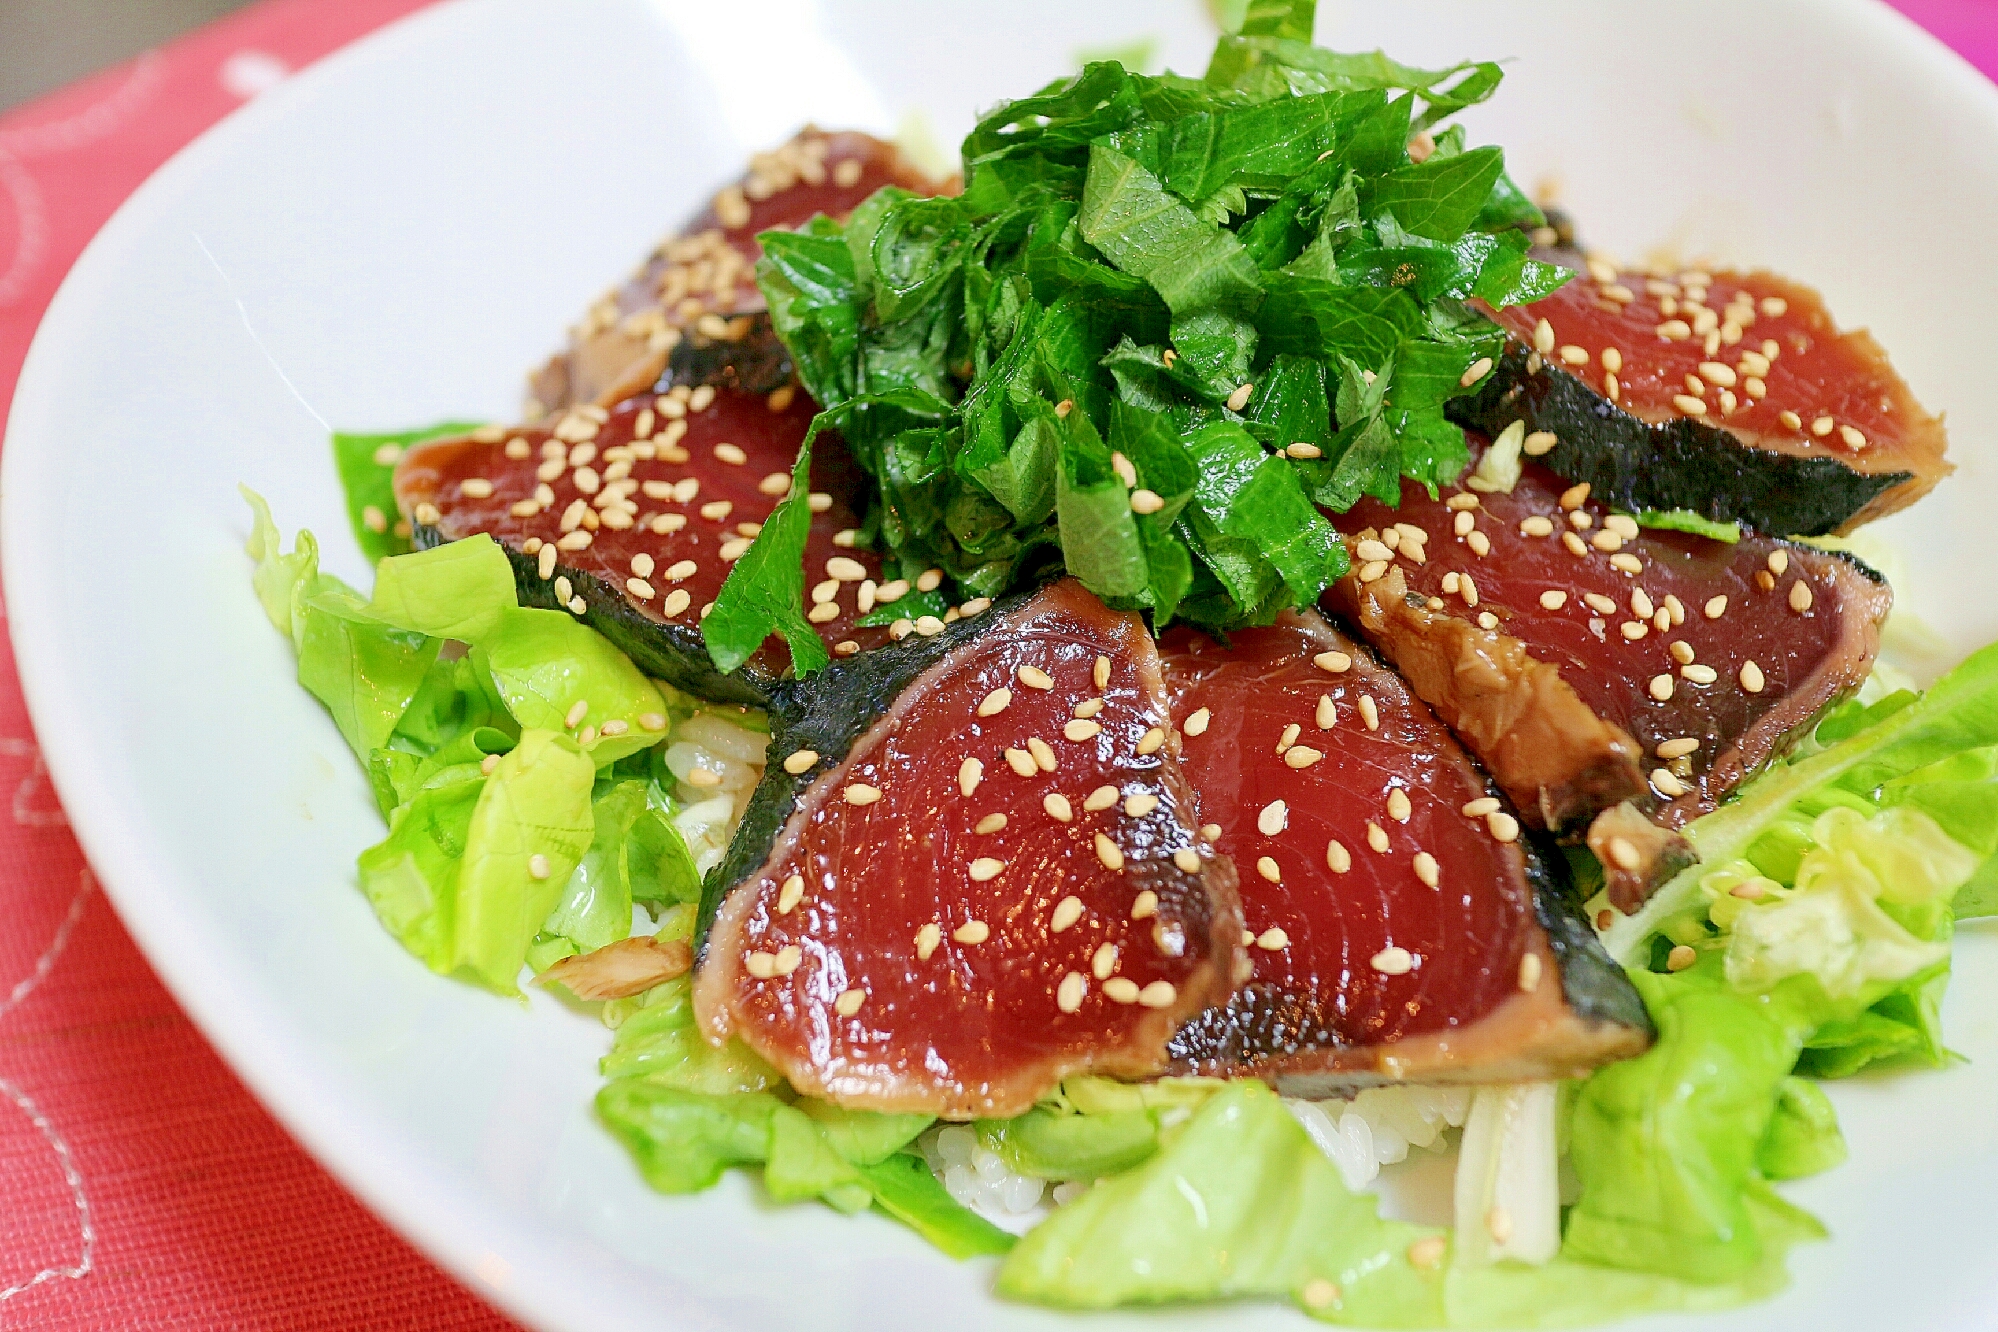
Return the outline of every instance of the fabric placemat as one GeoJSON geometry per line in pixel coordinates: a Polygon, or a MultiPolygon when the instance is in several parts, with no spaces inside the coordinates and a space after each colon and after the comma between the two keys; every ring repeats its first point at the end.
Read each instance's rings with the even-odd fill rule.
{"type": "MultiPolygon", "coordinates": [[[[514,1326],[390,1232],[303,1152],[224,1065],[161,986],[97,888],[51,789],[23,704],[9,644],[0,646],[0,949],[0,1326],[57,1329],[506,1329],[514,1326]]],[[[232,109],[319,57],[421,6],[425,0],[267,0],[181,40],[0,117],[0,412],[3,416],[36,323],[77,254],[122,200],[175,151],[232,109]]],[[[1905,0],[1898,6],[1991,75],[1998,76],[1998,0],[1905,0]]]]}

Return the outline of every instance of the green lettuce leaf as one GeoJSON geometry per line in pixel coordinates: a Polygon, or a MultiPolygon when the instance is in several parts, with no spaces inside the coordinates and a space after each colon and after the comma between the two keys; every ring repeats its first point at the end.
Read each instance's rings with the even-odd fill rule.
{"type": "Polygon", "coordinates": [[[1414,1267],[1407,1250],[1433,1231],[1379,1219],[1372,1196],[1353,1194],[1277,1097],[1258,1082],[1235,1083],[1207,1098],[1157,1154],[1125,1173],[1111,1177],[1058,1210],[1016,1244],[999,1271],[998,1290],[1006,1296],[1073,1310],[1255,1296],[1295,1299],[1323,1318],[1372,1326],[1431,1326],[1442,1319],[1442,1272],[1414,1267]]]}
{"type": "Polygon", "coordinates": [[[1159,1147],[1159,1114],[1147,1108],[1098,1114],[1064,1113],[1044,1106],[1008,1120],[981,1120],[977,1126],[981,1143],[1019,1173],[1055,1180],[1090,1180],[1121,1172],[1149,1158],[1159,1147]]]}
{"type": "Polygon", "coordinates": [[[410,551],[409,539],[394,532],[398,511],[393,488],[394,469],[405,448],[425,440],[468,433],[477,428],[479,423],[447,422],[423,428],[384,434],[333,433],[331,441],[336,470],[344,493],[351,530],[369,564],[410,551]]]}

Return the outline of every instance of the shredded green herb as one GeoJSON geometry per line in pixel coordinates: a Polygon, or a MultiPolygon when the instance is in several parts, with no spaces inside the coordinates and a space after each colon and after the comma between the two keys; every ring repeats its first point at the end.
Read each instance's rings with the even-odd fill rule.
{"type": "MultiPolygon", "coordinates": [[[[1492,62],[1425,70],[1310,46],[1314,0],[1252,0],[1219,44],[1204,78],[1142,75],[1106,60],[988,114],[962,144],[963,194],[931,199],[883,188],[840,225],[821,217],[799,232],[765,232],[757,278],[800,375],[877,490],[861,539],[887,556],[890,578],[941,568],[962,596],[993,596],[1057,569],[1071,573],[1111,605],[1224,632],[1312,602],[1348,565],[1327,518],[1367,494],[1395,503],[1404,477],[1433,488],[1457,477],[1469,455],[1444,403],[1472,389],[1503,337],[1468,301],[1500,306],[1544,298],[1566,275],[1526,255],[1539,213],[1508,178],[1498,148],[1467,148],[1461,127],[1436,128],[1443,117],[1492,95],[1502,75],[1492,62]]],[[[771,523],[736,569],[703,633],[717,661],[742,659],[771,632],[797,628],[797,612],[747,582],[801,564],[803,527],[771,523]]]]}

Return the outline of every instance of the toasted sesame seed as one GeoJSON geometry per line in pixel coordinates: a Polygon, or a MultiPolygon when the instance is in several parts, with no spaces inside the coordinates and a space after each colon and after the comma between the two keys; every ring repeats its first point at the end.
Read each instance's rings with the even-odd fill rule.
{"type": "Polygon", "coordinates": [[[966,757],[960,767],[958,779],[962,796],[969,797],[974,793],[983,778],[983,762],[975,757],[966,757]]]}
{"type": "Polygon", "coordinates": [[[1486,817],[1487,830],[1495,840],[1505,844],[1515,841],[1519,835],[1520,826],[1516,817],[1504,810],[1490,812],[1486,817]]]}
{"type": "Polygon", "coordinates": [[[1628,641],[1639,641],[1649,633],[1649,626],[1643,622],[1634,620],[1625,621],[1619,625],[1619,631],[1622,637],[1628,641]]]}
{"type": "Polygon", "coordinates": [[[1417,853],[1413,858],[1412,865],[1418,879],[1428,887],[1437,888],[1440,877],[1440,868],[1434,856],[1426,851],[1417,853]]]}
{"type": "Polygon", "coordinates": [[[941,942],[941,929],[936,923],[927,923],[919,929],[915,942],[918,959],[925,961],[929,959],[941,942]]]}
{"type": "Polygon", "coordinates": [[[1058,760],[1051,746],[1038,737],[1030,737],[1027,743],[1027,749],[1036,768],[1044,772],[1054,771],[1058,765],[1058,760]]]}
{"type": "Polygon", "coordinates": [[[1589,553],[1589,547],[1576,532],[1568,531],[1561,534],[1562,543],[1574,556],[1583,557],[1589,553]]]}
{"type": "Polygon", "coordinates": [[[1390,565],[1387,561],[1371,561],[1360,566],[1357,576],[1358,581],[1363,585],[1375,582],[1384,577],[1390,565]]]}
{"type": "Polygon", "coordinates": [[[1136,747],[1137,751],[1140,755],[1149,755],[1154,753],[1164,745],[1166,738],[1166,732],[1157,726],[1148,729],[1139,741],[1136,747]]]}
{"type": "Polygon", "coordinates": [[[1793,610],[1801,614],[1810,610],[1813,603],[1813,594],[1809,585],[1801,578],[1792,584],[1788,599],[1788,603],[1793,610]]]}
{"type": "Polygon", "coordinates": [[[1165,500],[1155,492],[1148,489],[1141,488],[1131,491],[1129,502],[1132,511],[1142,515],[1148,515],[1160,512],[1165,506],[1165,500]]]}
{"type": "Polygon", "coordinates": [[[1628,553],[1618,553],[1610,556],[1609,562],[1612,567],[1625,574],[1634,575],[1641,573],[1644,567],[1642,561],[1637,557],[1628,553]]]}
{"type": "Polygon", "coordinates": [[[1095,660],[1093,667],[1093,680],[1095,688],[1100,692],[1108,687],[1111,669],[1110,659],[1106,656],[1100,655],[1095,660]]]}
{"type": "Polygon", "coordinates": [[[1657,325],[1655,331],[1658,336],[1671,340],[1682,340],[1691,336],[1694,330],[1686,321],[1678,318],[1670,318],[1657,325]]]}
{"type": "Polygon", "coordinates": [[[1779,548],[1770,552],[1766,561],[1768,570],[1779,577],[1788,571],[1789,557],[1785,551],[1779,548]]]}
{"type": "Polygon", "coordinates": [[[1292,723],[1286,726],[1276,747],[1276,752],[1280,755],[1286,752],[1299,738],[1302,728],[1299,723],[1292,723]]]}
{"type": "Polygon", "coordinates": [[[1659,767],[1650,773],[1650,782],[1659,793],[1669,798],[1676,798],[1685,794],[1689,789],[1678,777],[1667,768],[1659,767]]]}
{"type": "Polygon", "coordinates": [[[1152,812],[1160,803],[1157,796],[1148,792],[1138,792],[1127,797],[1124,803],[1124,811],[1127,816],[1135,818],[1142,817],[1152,812]]]}
{"type": "Polygon", "coordinates": [[[1122,871],[1125,863],[1122,851],[1109,837],[1099,832],[1094,837],[1094,847],[1099,860],[1105,867],[1113,871],[1122,871]]]}
{"type": "MultiPolygon", "coordinates": [[[[973,860],[968,867],[968,875],[973,882],[986,882],[998,876],[1005,869],[1005,861],[992,857],[981,857],[973,860]]],[[[1003,820],[1003,815],[995,816],[1003,820]]]]}
{"type": "Polygon", "coordinates": [[[1154,891],[1146,889],[1136,895],[1129,916],[1134,920],[1148,918],[1156,914],[1158,899],[1154,891]]]}
{"type": "Polygon", "coordinates": [[[1358,710],[1367,731],[1377,731],[1380,725],[1378,707],[1373,697],[1369,694],[1361,694],[1358,701],[1358,710]]]}
{"type": "Polygon", "coordinates": [[[1389,816],[1398,822],[1406,823],[1412,815],[1412,806],[1405,791],[1397,786],[1389,789],[1386,799],[1386,806],[1389,816]]]}
{"type": "Polygon", "coordinates": [[[1766,686],[1766,675],[1754,660],[1746,660],[1741,667],[1738,678],[1743,689],[1752,694],[1759,694],[1766,686]]]}
{"type": "Polygon", "coordinates": [[[1445,501],[1446,508],[1453,512],[1471,510],[1480,507],[1481,501],[1477,495],[1466,492],[1461,492],[1452,496],[1445,501]]]}
{"type": "Polygon", "coordinates": [[[1547,516],[1535,514],[1523,519],[1519,525],[1519,529],[1522,535],[1528,537],[1546,537],[1552,535],[1555,529],[1551,520],[1547,516]]]}
{"type": "Polygon", "coordinates": [[[1080,972],[1071,971],[1066,974],[1058,985],[1056,997],[1057,1006],[1063,1013],[1073,1013],[1079,1010],[1087,993],[1087,981],[1080,972]]]}
{"type": "Polygon", "coordinates": [[[1068,895],[1058,902],[1051,913],[1049,923],[1051,932],[1056,933],[1064,932],[1079,921],[1085,911],[1082,901],[1074,895],[1068,895]]]}
{"type": "Polygon", "coordinates": [[[1839,429],[1840,436],[1844,443],[1854,450],[1860,450],[1866,447],[1867,440],[1864,434],[1856,428],[1850,425],[1841,425],[1839,429]]]}
{"type": "Polygon", "coordinates": [[[1211,710],[1203,706],[1188,716],[1182,726],[1183,733],[1188,736],[1197,737],[1205,733],[1211,720],[1211,710]]]}
{"type": "Polygon", "coordinates": [[[1413,968],[1413,958],[1407,949],[1397,946],[1390,946],[1374,954],[1369,962],[1372,968],[1383,975],[1394,976],[1405,975],[1413,968]]]}
{"type": "Polygon", "coordinates": [[[802,876],[794,873],[785,879],[780,888],[776,909],[779,914],[787,914],[800,903],[804,895],[805,885],[802,876]]]}
{"type": "Polygon", "coordinates": [[[1473,799],[1461,807],[1461,814],[1467,817],[1480,818],[1502,809],[1502,802],[1494,797],[1487,796],[1473,799]]]}
{"type": "Polygon", "coordinates": [[[1143,987],[1138,996],[1138,1003],[1142,1006],[1154,1008],[1167,1008],[1175,1002],[1177,995],[1176,989],[1170,982],[1159,980],[1150,983],[1143,987]]]}
{"type": "Polygon", "coordinates": [[[644,579],[636,577],[626,579],[625,585],[626,591],[632,596],[642,601],[650,600],[657,595],[656,591],[650,583],[644,579]]]}
{"type": "Polygon", "coordinates": [[[1349,872],[1352,866],[1351,854],[1342,843],[1334,839],[1327,843],[1326,862],[1328,867],[1332,872],[1342,874],[1349,872]]]}
{"type": "Polygon", "coordinates": [[[858,582],[865,578],[867,572],[864,566],[852,558],[843,556],[835,556],[828,559],[824,567],[826,575],[843,582],[858,582]]]}
{"type": "Polygon", "coordinates": [[[1314,723],[1320,730],[1332,728],[1336,720],[1336,708],[1330,695],[1321,694],[1317,702],[1314,715],[1314,723]]]}
{"type": "Polygon", "coordinates": [[[1040,770],[1035,762],[1034,757],[1027,749],[1009,748],[1004,751],[1005,761],[1015,774],[1022,777],[1032,777],[1040,770]]]}
{"type": "Polygon", "coordinates": [[[1643,862],[1641,853],[1629,839],[1616,837],[1609,840],[1607,851],[1609,858],[1616,867],[1628,872],[1633,872],[1640,868],[1643,862]]]}
{"type": "Polygon", "coordinates": [[[795,775],[801,774],[816,765],[819,759],[818,753],[810,748],[795,751],[784,759],[783,766],[786,772],[795,775]]]}
{"type": "Polygon", "coordinates": [[[952,939],[960,944],[974,945],[985,942],[990,936],[989,926],[981,920],[970,919],[952,931],[952,939]]]}
{"type": "Polygon", "coordinates": [[[1095,789],[1085,798],[1084,809],[1088,812],[1099,812],[1118,803],[1119,794],[1116,787],[1106,784],[1095,789]]]}
{"type": "Polygon", "coordinates": [[[578,699],[566,712],[564,721],[565,729],[573,729],[579,725],[588,714],[589,706],[587,699],[578,699]]]}
{"type": "Polygon", "coordinates": [[[1760,306],[1762,313],[1772,318],[1779,318],[1787,312],[1787,302],[1784,298],[1777,296],[1766,296],[1761,299],[1760,306]]]}
{"type": "Polygon", "coordinates": [[[537,557],[537,570],[541,578],[545,580],[551,577],[555,570],[558,558],[558,551],[556,546],[552,544],[545,544],[541,548],[537,557]]]}
{"type": "Polygon", "coordinates": [[[1300,1296],[1307,1307],[1314,1310],[1320,1310],[1338,1305],[1341,1300],[1342,1290],[1335,1282],[1322,1278],[1315,1278],[1304,1285],[1300,1296]]]}
{"type": "Polygon", "coordinates": [[[1387,853],[1390,847],[1390,841],[1386,832],[1376,823],[1369,821],[1367,825],[1367,838],[1370,848],[1377,853],[1383,854],[1387,853]]]}
{"type": "Polygon", "coordinates": [[[1669,760],[1687,756],[1697,752],[1700,743],[1698,739],[1693,737],[1679,737],[1657,743],[1654,751],[1660,758],[1669,760]]]}
{"type": "Polygon", "coordinates": [[[1190,848],[1181,848],[1173,852],[1172,858],[1175,865],[1185,873],[1193,874],[1201,871],[1201,860],[1198,852],[1190,848]]]}
{"type": "Polygon", "coordinates": [[[1834,418],[1828,415],[1823,415],[1812,421],[1810,428],[1811,432],[1814,436],[1823,437],[1830,434],[1835,425],[1834,418]]]}
{"type": "Polygon", "coordinates": [[[946,625],[942,619],[934,616],[926,615],[917,618],[913,623],[913,629],[920,637],[933,637],[942,632],[946,625]]]}
{"type": "Polygon", "coordinates": [[[1288,946],[1289,940],[1286,931],[1279,927],[1270,927],[1257,936],[1254,941],[1256,946],[1267,951],[1280,951],[1288,946]]]}
{"type": "Polygon", "coordinates": [[[844,791],[844,799],[849,804],[857,806],[869,805],[879,800],[881,793],[879,789],[862,783],[855,783],[847,786],[844,791]]]}
{"type": "Polygon", "coordinates": [[[691,594],[683,589],[676,589],[668,594],[662,603],[661,609],[666,618],[674,618],[684,612],[691,604],[691,594]]]}
{"type": "Polygon", "coordinates": [[[1004,829],[1008,823],[1008,816],[1002,812],[994,812],[981,818],[974,827],[974,833],[981,835],[988,835],[1004,829]]]}
{"type": "Polygon", "coordinates": [[[1269,803],[1258,813],[1257,826],[1263,836],[1275,836],[1287,827],[1288,817],[1287,803],[1280,799],[1269,803]]]}
{"type": "Polygon", "coordinates": [[[1544,317],[1537,322],[1533,336],[1534,348],[1543,355],[1551,354],[1555,349],[1556,335],[1551,323],[1544,317]]]}
{"type": "Polygon", "coordinates": [[[1395,552],[1378,539],[1366,539],[1357,543],[1354,556],[1363,561],[1392,561],[1395,552]]]}
{"type": "Polygon", "coordinates": [[[1018,680],[1024,685],[1039,690],[1050,690],[1053,686],[1053,680],[1046,672],[1035,666],[1023,663],[1016,672],[1018,680]]]}
{"type": "Polygon", "coordinates": [[[534,853],[529,858],[528,864],[530,877],[538,881],[550,878],[552,871],[547,857],[541,853],[534,853]]]}
{"type": "Polygon", "coordinates": [[[1317,445],[1302,441],[1290,443],[1285,449],[1285,453],[1292,458],[1308,460],[1322,457],[1322,451],[1317,445]]]}
{"type": "Polygon", "coordinates": [[[1281,882],[1282,877],[1279,865],[1272,857],[1264,856],[1257,859],[1256,866],[1259,875],[1266,880],[1272,882],[1281,882]]]}
{"type": "Polygon", "coordinates": [[[744,968],[754,978],[761,980],[771,979],[776,974],[776,957],[772,954],[755,950],[744,957],[744,968]]]}
{"type": "Polygon", "coordinates": [[[1557,589],[1550,589],[1540,593],[1539,602],[1543,609],[1551,611],[1559,610],[1565,606],[1568,596],[1567,592],[1557,589]]]}
{"type": "Polygon", "coordinates": [[[1079,743],[1093,739],[1102,731],[1099,722],[1088,719],[1073,719],[1066,723],[1063,730],[1063,735],[1066,740],[1079,743]]]}
{"type": "Polygon", "coordinates": [[[1668,971],[1677,972],[1688,969],[1697,963],[1697,954],[1694,948],[1689,945],[1680,944],[1674,947],[1668,953],[1666,963],[1668,971]]]}
{"type": "Polygon", "coordinates": [[[867,998],[866,992],[861,989],[853,988],[845,991],[835,1000],[834,1009],[842,1017],[852,1017],[857,1014],[867,998]]]}
{"type": "Polygon", "coordinates": [[[1679,675],[1690,682],[1701,685],[1712,685],[1718,678],[1717,672],[1713,667],[1696,663],[1689,663],[1680,667],[1679,675]]]}
{"type": "Polygon", "coordinates": [[[1704,416],[1708,410],[1706,402],[1702,398],[1688,394],[1682,393],[1673,395],[1671,401],[1676,410],[1687,416],[1704,416]]]}
{"type": "Polygon", "coordinates": [[[1612,372],[1606,372],[1603,377],[1604,395],[1613,403],[1620,401],[1621,391],[1620,383],[1617,375],[1612,372]]]}
{"type": "Polygon", "coordinates": [[[1460,378],[1460,387],[1469,387],[1485,377],[1492,370],[1493,362],[1490,357],[1481,357],[1468,367],[1460,378]]]}

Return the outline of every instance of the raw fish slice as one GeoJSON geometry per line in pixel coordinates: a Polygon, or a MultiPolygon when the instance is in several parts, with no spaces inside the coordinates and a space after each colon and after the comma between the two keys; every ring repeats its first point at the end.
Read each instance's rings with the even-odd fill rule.
{"type": "Polygon", "coordinates": [[[780,1069],[798,1090],[851,1107],[965,1118],[1017,1115],[1073,1072],[1145,1077],[1165,1067],[1167,1040],[1186,1018],[1228,997],[1244,964],[1233,867],[1199,841],[1153,643],[1137,616],[1112,611],[1070,579],[963,620],[932,639],[910,638],[783,688],[773,707],[770,763],[727,858],[711,878],[713,918],[696,978],[696,1015],[712,1041],[737,1036],[780,1069]]]}
{"type": "Polygon", "coordinates": [[[1253,979],[1239,994],[1193,1021],[1174,1041],[1174,1055],[1187,1071],[1263,1077],[1302,1095],[1393,1079],[1478,1082],[1565,1077],[1643,1049],[1649,1032],[1641,1002],[1574,913],[1512,814],[1447,730],[1389,669],[1315,613],[1286,613],[1275,626],[1232,633],[1226,647],[1202,635],[1174,630],[1160,646],[1187,768],[1216,848],[1236,863],[1253,979]]]}
{"type": "MultiPolygon", "coordinates": [[[[758,316],[765,304],[753,278],[760,231],[799,227],[819,213],[839,220],[884,184],[932,195],[943,187],[913,167],[894,146],[864,133],[807,128],[773,151],[757,154],[743,178],[717,192],[702,211],[664,241],[629,279],[600,298],[570,332],[569,346],[530,376],[529,419],[581,403],[608,406],[651,389],[667,374],[671,383],[689,383],[687,366],[668,363],[695,351],[697,359],[726,367],[744,389],[768,391],[789,380],[789,361],[758,316]]],[[[699,382],[719,382],[712,368],[698,374],[699,382]]]]}
{"type": "MultiPolygon", "coordinates": [[[[485,531],[501,542],[514,561],[521,604],[573,609],[656,677],[709,699],[760,706],[790,662],[788,648],[775,636],[736,673],[716,673],[697,628],[703,611],[719,593],[731,565],[790,486],[790,473],[814,410],[802,394],[780,405],[770,397],[709,387],[629,400],[612,411],[580,407],[551,422],[504,431],[490,429],[411,447],[396,470],[396,497],[419,545],[432,545],[485,531]]],[[[855,625],[880,585],[881,561],[874,553],[836,544],[837,534],[859,525],[848,500],[853,478],[836,438],[821,434],[814,448],[814,515],[806,552],[807,577],[816,586],[815,625],[833,652],[853,652],[888,641],[889,629],[855,625]]]]}
{"type": "Polygon", "coordinates": [[[1779,536],[1844,532],[1912,504],[1949,473],[1943,423],[1923,409],[1872,337],[1863,331],[1840,332],[1817,292],[1768,273],[1682,273],[1670,278],[1606,270],[1578,275],[1545,300],[1496,312],[1514,340],[1498,369],[1473,396],[1452,406],[1460,421],[1495,435],[1515,419],[1555,438],[1544,460],[1559,476],[1592,483],[1598,495],[1628,511],[1684,509],[1779,536]]]}

